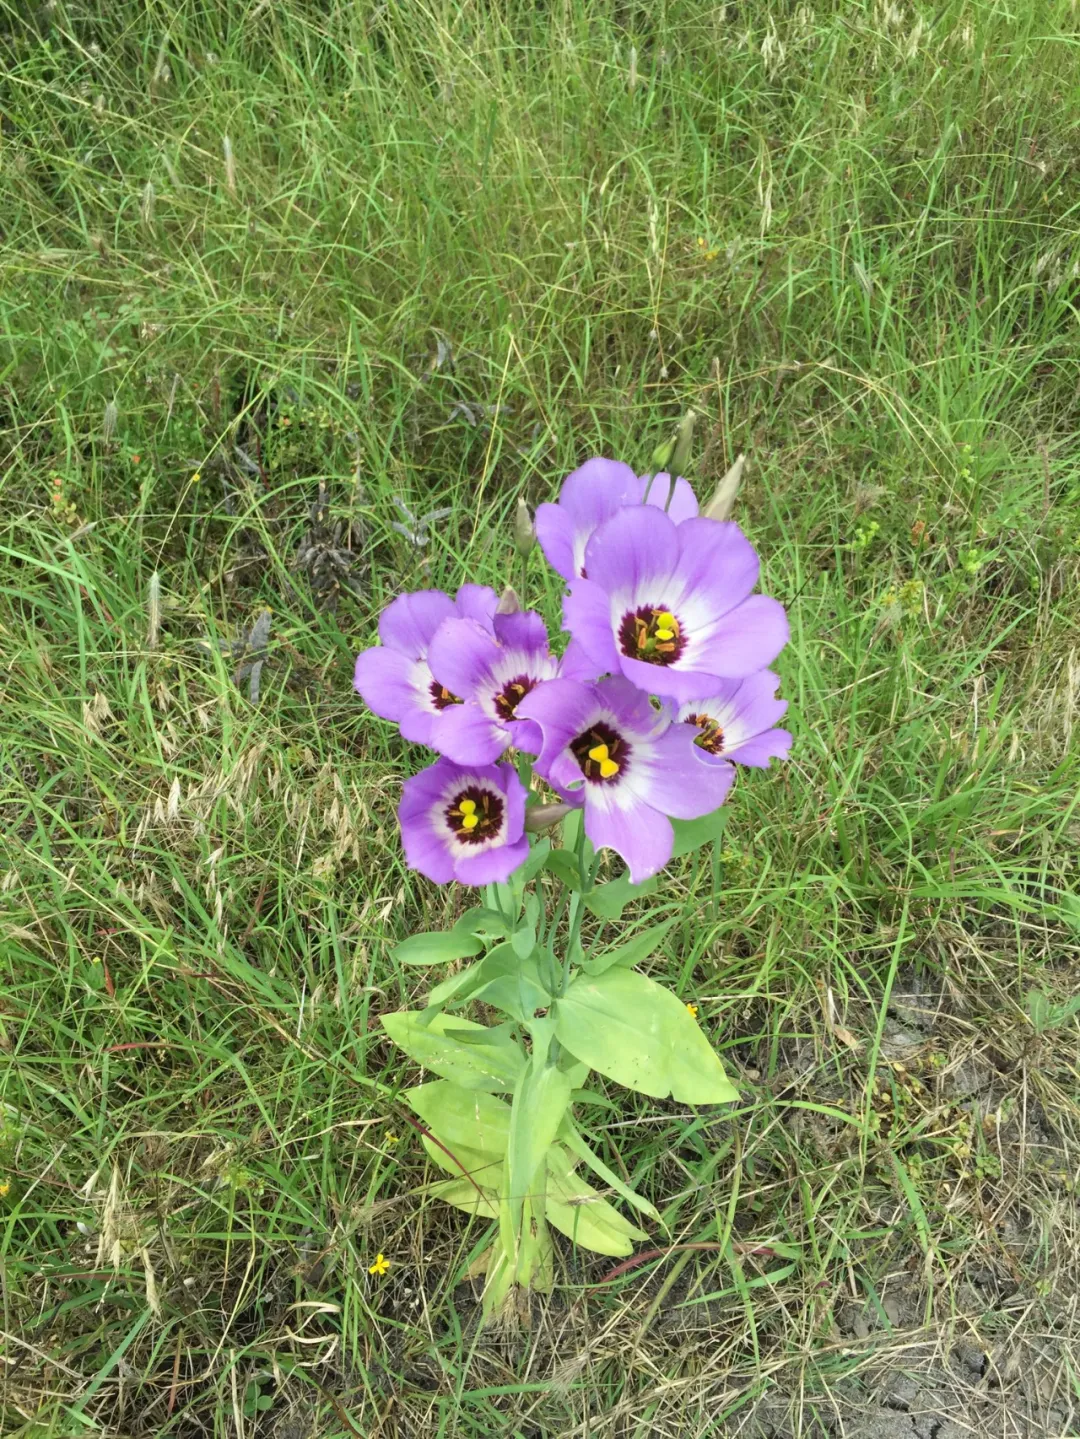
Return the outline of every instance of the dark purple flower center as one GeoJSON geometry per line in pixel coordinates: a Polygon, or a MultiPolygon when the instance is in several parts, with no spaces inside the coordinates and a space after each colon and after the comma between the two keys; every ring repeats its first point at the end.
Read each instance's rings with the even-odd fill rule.
{"type": "Polygon", "coordinates": [[[631,745],[610,726],[603,722],[597,722],[570,742],[570,749],[586,780],[595,783],[614,783],[624,773],[627,761],[631,753],[631,745]]]}
{"type": "Polygon", "coordinates": [[[469,786],[458,794],[445,812],[447,822],[457,840],[466,844],[477,844],[496,837],[501,829],[504,813],[504,803],[500,796],[479,786],[469,786]]]}
{"type": "Polygon", "coordinates": [[[437,681],[433,680],[428,688],[434,707],[440,711],[456,704],[462,704],[463,700],[455,695],[437,681]]]}
{"type": "Polygon", "coordinates": [[[517,705],[535,687],[537,680],[525,674],[521,674],[510,681],[496,694],[494,702],[497,713],[502,720],[507,721],[514,719],[517,705]]]}
{"type": "Polygon", "coordinates": [[[687,715],[685,722],[694,726],[701,732],[695,737],[694,743],[711,754],[718,755],[723,752],[724,742],[724,733],[720,724],[706,713],[699,713],[687,715]]]}
{"type": "Polygon", "coordinates": [[[648,663],[665,666],[677,662],[685,648],[686,640],[677,617],[666,607],[642,606],[624,615],[619,628],[619,641],[622,652],[625,656],[648,663]]]}

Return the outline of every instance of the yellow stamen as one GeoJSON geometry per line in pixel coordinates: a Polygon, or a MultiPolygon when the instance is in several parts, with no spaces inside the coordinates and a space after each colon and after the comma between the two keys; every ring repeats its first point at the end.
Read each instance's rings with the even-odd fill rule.
{"type": "Polygon", "coordinates": [[[662,641],[671,641],[674,637],[674,631],[668,628],[664,627],[656,629],[656,637],[662,641]]]}
{"type": "Polygon", "coordinates": [[[606,779],[611,777],[619,772],[619,765],[614,761],[609,758],[600,759],[600,771],[601,777],[606,779]]]}
{"type": "Polygon", "coordinates": [[[462,815],[472,815],[476,809],[476,802],[470,798],[465,798],[460,802],[459,809],[462,815]]]}
{"type": "Polygon", "coordinates": [[[462,828],[468,831],[475,829],[480,824],[480,817],[474,813],[466,813],[462,819],[462,828]]]}
{"type": "Polygon", "coordinates": [[[609,760],[609,751],[608,747],[604,742],[593,747],[587,752],[589,758],[602,763],[609,760]]]}
{"type": "MultiPolygon", "coordinates": [[[[663,611],[658,613],[656,617],[658,625],[674,633],[678,628],[678,624],[674,615],[667,611],[663,611]]],[[[661,635],[666,638],[671,636],[661,635]]]]}

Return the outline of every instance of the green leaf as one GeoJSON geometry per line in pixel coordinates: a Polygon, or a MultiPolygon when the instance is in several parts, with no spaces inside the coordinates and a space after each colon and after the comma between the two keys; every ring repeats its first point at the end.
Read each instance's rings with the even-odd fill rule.
{"type": "Polygon", "coordinates": [[[460,958],[473,956],[482,952],[484,946],[478,938],[465,931],[456,929],[450,931],[422,933],[412,936],[394,947],[390,955],[400,963],[416,965],[434,965],[447,963],[460,958]]]}
{"type": "Polygon", "coordinates": [[[432,1072],[465,1088],[489,1091],[513,1091],[526,1060],[520,1049],[504,1034],[496,1037],[488,1027],[461,1018],[448,1020],[447,1016],[438,1013],[425,1022],[421,1012],[402,1011],[381,1016],[381,1023],[392,1040],[412,1058],[432,1072]],[[458,1036],[463,1029],[476,1034],[472,1042],[462,1042],[458,1036]],[[448,1033],[448,1023],[457,1033],[448,1033]]]}
{"type": "Polygon", "coordinates": [[[531,847],[529,856],[518,872],[523,885],[528,884],[543,868],[551,849],[551,839],[547,835],[535,840],[531,847]]]}
{"type": "Polygon", "coordinates": [[[615,880],[597,887],[585,899],[586,906],[600,918],[611,921],[617,919],[626,905],[634,899],[648,895],[654,892],[657,886],[655,877],[637,886],[631,884],[627,874],[615,880]]]}
{"type": "Polygon", "coordinates": [[[537,1009],[549,1008],[552,996],[543,985],[538,966],[533,958],[522,960],[515,956],[513,966],[473,992],[473,997],[500,1009],[523,1023],[530,1021],[537,1009]]]}
{"type": "Polygon", "coordinates": [[[672,820],[675,837],[672,857],[677,858],[721,837],[728,821],[729,810],[722,807],[712,813],[701,818],[689,821],[672,820]]]}
{"type": "Polygon", "coordinates": [[[1080,896],[1068,892],[1062,891],[1059,896],[1059,901],[1061,916],[1068,925],[1074,929],[1080,931],[1080,896]]]}
{"type": "Polygon", "coordinates": [[[426,1083],[403,1092],[403,1099],[432,1132],[453,1151],[458,1146],[497,1157],[500,1162],[505,1154],[509,1135],[510,1105],[484,1092],[464,1089],[448,1081],[439,1080],[426,1083]]]}
{"type": "Polygon", "coordinates": [[[429,1005],[446,1005],[451,999],[461,1002],[472,995],[479,987],[500,975],[514,972],[520,963],[509,940],[491,949],[483,959],[443,981],[429,992],[429,1005]]]}
{"type": "Polygon", "coordinates": [[[479,1189],[464,1178],[436,1182],[428,1188],[427,1193],[472,1215],[479,1215],[488,1219],[496,1219],[498,1215],[498,1196],[483,1185],[479,1189]]]}
{"type": "Polygon", "coordinates": [[[1032,989],[1027,993],[1026,1004],[1028,1015],[1033,1027],[1037,1033],[1044,1033],[1051,1023],[1050,1003],[1045,993],[1037,989],[1032,989]]]}
{"type": "Polygon", "coordinates": [[[459,931],[470,935],[483,934],[506,936],[508,931],[505,919],[498,911],[484,906],[473,908],[455,922],[454,931],[459,931]]]}
{"type": "Polygon", "coordinates": [[[650,956],[679,917],[677,915],[661,923],[650,927],[624,943],[583,962],[582,967],[587,975],[599,975],[614,967],[632,968],[641,963],[650,956]]]}
{"type": "Polygon", "coordinates": [[[544,1193],[543,1166],[545,1157],[556,1136],[569,1103],[571,1088],[569,1076],[553,1064],[539,1062],[534,1054],[529,1060],[513,1098],[510,1120],[506,1176],[511,1218],[515,1239],[521,1234],[522,1206],[525,1198],[544,1193]]]}
{"type": "Polygon", "coordinates": [[[581,887],[581,875],[576,856],[569,850],[564,848],[551,851],[547,857],[544,867],[555,876],[571,890],[578,891],[581,887]]]}
{"type": "Polygon", "coordinates": [[[661,1216],[655,1207],[634,1190],[600,1160],[588,1145],[571,1120],[566,1118],[558,1137],[571,1151],[584,1161],[593,1172],[633,1207],[656,1222],[661,1222],[661,1216]]]}
{"type": "Polygon", "coordinates": [[[614,1257],[625,1257],[633,1252],[633,1241],[647,1239],[647,1235],[631,1223],[574,1173],[570,1157],[563,1147],[557,1144],[548,1151],[546,1164],[547,1172],[546,1216],[549,1222],[577,1245],[598,1253],[614,1257]]]}
{"type": "Polygon", "coordinates": [[[657,1098],[671,1097],[682,1103],[705,1104],[735,1101],[738,1097],[710,1043],[685,1006],[673,993],[636,971],[614,968],[599,976],[579,976],[554,1006],[557,1036],[583,1063],[628,1087],[657,1098]]]}
{"type": "Polygon", "coordinates": [[[510,942],[517,956],[522,960],[529,960],[536,948],[536,931],[533,925],[526,923],[516,930],[512,936],[510,942]]]}
{"type": "Polygon", "coordinates": [[[471,1177],[477,1184],[494,1192],[500,1191],[504,1186],[504,1155],[497,1156],[461,1145],[448,1146],[444,1150],[428,1136],[423,1134],[420,1141],[433,1162],[456,1178],[471,1177]]]}

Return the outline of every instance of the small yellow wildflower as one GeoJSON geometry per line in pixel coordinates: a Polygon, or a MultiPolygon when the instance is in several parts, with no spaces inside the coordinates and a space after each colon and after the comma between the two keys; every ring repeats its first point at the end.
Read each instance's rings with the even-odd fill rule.
{"type": "Polygon", "coordinates": [[[196,470],[191,477],[191,484],[197,484],[202,480],[201,470],[196,470]]]}
{"type": "Polygon", "coordinates": [[[687,1003],[686,1008],[692,1018],[696,1018],[698,1013],[698,1006],[692,1003],[687,1003]]]}
{"type": "Polygon", "coordinates": [[[390,1145],[396,1145],[399,1141],[399,1136],[395,1133],[391,1132],[387,1132],[385,1136],[385,1142],[390,1145]]]}
{"type": "Polygon", "coordinates": [[[5,1181],[0,1184],[0,1198],[4,1198],[9,1194],[11,1187],[10,1181],[5,1181]]]}
{"type": "Polygon", "coordinates": [[[368,1269],[369,1274],[381,1277],[387,1273],[390,1266],[389,1262],[382,1253],[379,1253],[374,1263],[368,1269]]]}

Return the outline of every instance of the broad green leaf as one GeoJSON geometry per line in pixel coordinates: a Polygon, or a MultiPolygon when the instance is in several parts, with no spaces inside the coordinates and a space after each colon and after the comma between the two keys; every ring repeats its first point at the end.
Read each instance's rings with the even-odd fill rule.
{"type": "Polygon", "coordinates": [[[484,946],[479,939],[463,930],[454,929],[450,931],[423,933],[415,935],[398,944],[391,952],[392,957],[399,962],[414,965],[434,965],[447,963],[460,958],[473,956],[480,953],[484,946]]]}
{"type": "Polygon", "coordinates": [[[738,1097],[710,1043],[685,1006],[673,993],[636,971],[614,968],[599,976],[579,976],[554,1006],[557,1038],[582,1061],[625,1086],[657,1098],[671,1097],[682,1103],[705,1104],[735,1101],[738,1097]]]}
{"type": "Polygon", "coordinates": [[[598,1253],[614,1257],[624,1257],[632,1253],[634,1241],[647,1239],[647,1235],[631,1223],[574,1173],[570,1157],[565,1149],[556,1144],[548,1152],[546,1163],[547,1181],[546,1215],[550,1223],[578,1245],[598,1253]]]}
{"type": "Polygon", "coordinates": [[[1026,996],[1026,1004],[1029,1017],[1033,1027],[1037,1033],[1043,1033],[1050,1026],[1050,1003],[1045,993],[1037,989],[1031,989],[1026,996]]]}
{"type": "Polygon", "coordinates": [[[551,851],[547,857],[544,867],[558,878],[569,888],[576,891],[581,889],[581,875],[579,865],[575,854],[569,850],[563,848],[551,851]]]}
{"type": "Polygon", "coordinates": [[[429,1082],[404,1091],[402,1098],[438,1138],[453,1151],[461,1147],[496,1156],[501,1161],[505,1154],[509,1135],[510,1105],[484,1092],[464,1089],[450,1082],[441,1080],[429,1082]]]}
{"type": "Polygon", "coordinates": [[[522,884],[528,884],[542,869],[551,850],[551,839],[547,835],[535,840],[531,847],[529,856],[519,871],[522,884]]]}
{"type": "Polygon", "coordinates": [[[496,1219],[498,1215],[498,1197],[483,1187],[479,1190],[465,1178],[437,1182],[429,1187],[427,1193],[472,1215],[479,1215],[488,1219],[496,1219]]]}
{"type": "Polygon", "coordinates": [[[454,930],[473,935],[485,934],[505,936],[507,932],[507,925],[502,915],[496,910],[481,906],[470,910],[455,922],[454,930]]]}
{"type": "Polygon", "coordinates": [[[673,852],[673,859],[720,838],[727,824],[729,811],[722,807],[712,813],[701,818],[689,821],[672,820],[675,838],[673,852]]]}
{"type": "Polygon", "coordinates": [[[487,905],[505,918],[509,928],[513,928],[520,914],[523,891],[519,870],[516,874],[512,875],[509,882],[488,885],[485,890],[485,898],[487,905]]]}
{"type": "Polygon", "coordinates": [[[543,1167],[545,1157],[561,1124],[569,1102],[571,1087],[568,1076],[555,1065],[540,1062],[534,1053],[529,1060],[512,1102],[507,1153],[506,1180],[514,1236],[521,1233],[523,1199],[544,1192],[543,1167]]]}
{"type": "Polygon", "coordinates": [[[585,899],[586,906],[600,918],[611,921],[617,919],[627,904],[633,900],[653,893],[658,885],[655,877],[637,886],[630,884],[629,876],[625,875],[615,880],[597,887],[585,899]]]}
{"type": "Polygon", "coordinates": [[[473,997],[500,1009],[523,1023],[531,1020],[536,1010],[549,1007],[552,996],[543,986],[537,964],[533,958],[522,960],[515,956],[513,968],[503,972],[473,992],[473,997]]]}
{"type": "Polygon", "coordinates": [[[533,925],[525,923],[515,931],[511,938],[510,942],[517,956],[522,960],[530,959],[536,948],[536,931],[533,925]]]}
{"type": "Polygon", "coordinates": [[[665,921],[650,927],[626,942],[583,962],[582,967],[586,974],[593,976],[601,974],[614,967],[632,968],[641,963],[651,955],[680,916],[675,916],[665,921]]]}
{"type": "Polygon", "coordinates": [[[461,1145],[453,1146],[447,1145],[445,1150],[426,1135],[420,1138],[424,1148],[433,1162],[452,1176],[466,1180],[470,1178],[482,1187],[497,1194],[505,1188],[503,1156],[496,1157],[461,1145]]]}
{"type": "Polygon", "coordinates": [[[482,985],[502,974],[512,973],[517,967],[519,962],[512,946],[508,940],[491,949],[485,957],[435,986],[429,994],[429,1005],[444,1005],[452,999],[460,1002],[469,997],[482,985]]]}
{"type": "Polygon", "coordinates": [[[450,1019],[439,1013],[424,1023],[420,1012],[402,1011],[381,1016],[381,1023],[394,1043],[425,1068],[468,1089],[495,1091],[512,1091],[526,1062],[523,1053],[504,1033],[494,1037],[490,1028],[461,1018],[450,1019]],[[473,1034],[472,1042],[462,1042],[458,1036],[463,1030],[473,1034]]]}
{"type": "Polygon", "coordinates": [[[1059,901],[1061,916],[1069,926],[1076,930],[1080,931],[1080,896],[1063,890],[1059,896],[1059,901]]]}
{"type": "Polygon", "coordinates": [[[560,1046],[560,1052],[558,1060],[558,1067],[566,1074],[572,1088],[578,1088],[585,1082],[589,1073],[589,1066],[582,1063],[564,1047],[560,1046]]]}
{"type": "Polygon", "coordinates": [[[594,1173],[633,1207],[655,1221],[661,1223],[661,1217],[655,1206],[638,1194],[616,1174],[593,1152],[571,1120],[567,1117],[559,1133],[559,1140],[587,1164],[594,1173]]]}

